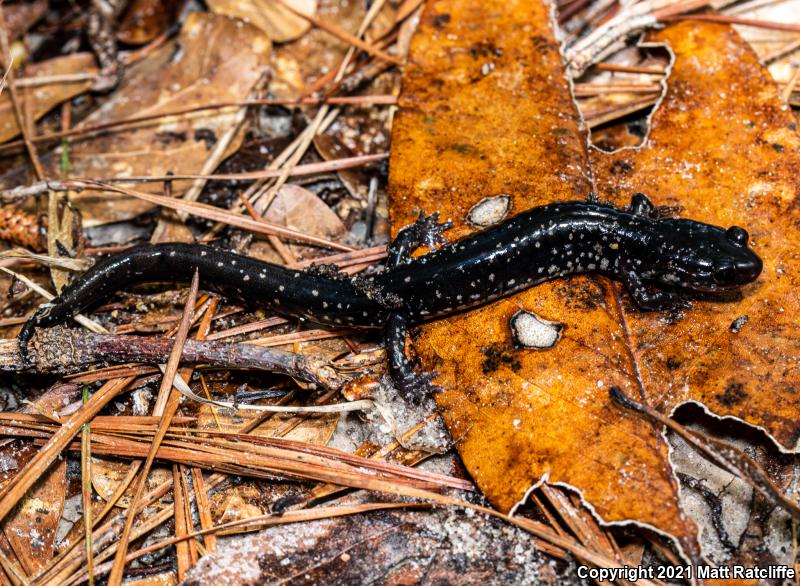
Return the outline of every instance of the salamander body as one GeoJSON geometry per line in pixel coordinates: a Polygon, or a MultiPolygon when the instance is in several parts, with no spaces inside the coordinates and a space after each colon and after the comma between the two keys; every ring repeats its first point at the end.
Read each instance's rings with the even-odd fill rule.
{"type": "MultiPolygon", "coordinates": [[[[598,273],[623,281],[640,310],[655,310],[686,306],[685,293],[712,292],[737,288],[756,279],[762,270],[762,261],[748,245],[749,234],[740,227],[723,228],[682,218],[659,219],[657,209],[639,193],[626,210],[594,202],[564,202],[537,207],[521,213],[494,226],[412,258],[410,253],[417,247],[443,241],[441,234],[449,225],[436,223],[436,216],[424,217],[402,230],[390,248],[388,268],[372,276],[352,278],[329,271],[298,271],[210,247],[182,244],[166,244],[137,247],[101,261],[33,315],[19,334],[22,353],[36,328],[57,325],[118,290],[140,282],[188,280],[197,269],[202,283],[239,300],[326,327],[389,328],[388,341],[396,347],[405,335],[405,327],[473,308],[545,281],[577,273],[598,273]]],[[[408,366],[404,356],[390,356],[390,370],[397,371],[408,366]]],[[[423,384],[416,375],[410,386],[423,384]]]]}

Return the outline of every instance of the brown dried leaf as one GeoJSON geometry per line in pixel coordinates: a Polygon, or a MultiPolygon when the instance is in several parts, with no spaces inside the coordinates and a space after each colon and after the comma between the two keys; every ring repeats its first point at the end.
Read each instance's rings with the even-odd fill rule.
{"type": "Polygon", "coordinates": [[[21,36],[41,18],[47,10],[48,6],[48,0],[25,0],[27,1],[10,4],[4,4],[3,9],[4,17],[9,41],[15,40],[21,36]]]}
{"type": "Polygon", "coordinates": [[[257,534],[229,542],[224,551],[204,557],[187,575],[186,586],[195,586],[210,583],[270,583],[286,579],[293,584],[530,584],[560,584],[565,586],[580,583],[569,566],[554,567],[551,560],[538,552],[529,535],[503,522],[454,510],[439,509],[430,511],[375,511],[352,516],[326,519],[269,528],[257,534]]]}
{"type": "MultiPolygon", "coordinates": [[[[89,80],[66,83],[62,82],[36,87],[21,87],[18,92],[22,104],[29,109],[31,120],[38,120],[56,106],[87,91],[93,80],[89,80]]],[[[96,72],[94,56],[87,53],[81,53],[51,59],[40,63],[36,63],[26,66],[24,75],[19,78],[24,79],[96,72]]],[[[0,94],[0,142],[4,142],[15,137],[20,133],[9,92],[5,91],[0,94]]]]}
{"type": "MultiPolygon", "coordinates": [[[[53,257],[81,258],[83,250],[83,237],[81,227],[81,215],[67,200],[60,201],[57,193],[51,191],[48,195],[48,213],[47,246],[48,254],[53,257]]],[[[53,266],[50,268],[51,278],[58,293],[69,283],[74,272],[53,266]]]]}
{"type": "MultiPolygon", "coordinates": [[[[348,48],[346,43],[324,31],[314,28],[294,42],[276,47],[273,60],[274,76],[270,85],[270,92],[280,99],[297,99],[307,86],[327,72],[337,67],[348,48]]],[[[352,32],[356,31],[365,14],[364,2],[351,2],[343,3],[338,0],[319,0],[317,17],[336,26],[340,29],[352,32]]]]}
{"type": "MultiPolygon", "coordinates": [[[[281,188],[264,216],[267,221],[307,234],[333,241],[340,241],[347,229],[334,211],[312,192],[298,185],[292,184],[285,184],[281,188]]],[[[297,253],[318,254],[326,254],[308,246],[291,244],[290,248],[297,253]]]]}
{"type": "MultiPolygon", "coordinates": [[[[131,467],[131,462],[114,458],[92,456],[92,486],[102,499],[109,501],[120,486],[125,480],[131,467]]],[[[153,488],[171,480],[172,478],[171,469],[157,467],[152,469],[148,477],[148,487],[153,488]]],[[[115,505],[119,507],[128,508],[135,486],[129,486],[115,505]]]]}
{"type": "MultiPolygon", "coordinates": [[[[274,42],[283,43],[297,39],[307,32],[311,26],[310,22],[295,14],[275,0],[210,0],[206,3],[213,12],[224,15],[241,19],[257,27],[266,33],[274,42]]],[[[313,16],[317,9],[317,0],[283,0],[300,12],[313,16]]]]}
{"type": "MultiPolygon", "coordinates": [[[[56,533],[63,510],[67,491],[66,480],[66,460],[62,459],[50,468],[18,503],[16,509],[3,521],[3,531],[20,562],[29,574],[36,572],[47,564],[53,558],[56,533]]],[[[27,405],[21,410],[26,413],[39,412],[54,416],[58,410],[68,404],[77,397],[78,386],[72,384],[59,384],[47,390],[33,405],[27,405]]],[[[36,451],[33,443],[25,442],[12,442],[3,446],[1,455],[3,468],[12,477],[24,467],[36,451]]]]}
{"type": "Polygon", "coordinates": [[[146,43],[151,41],[168,29],[175,22],[179,11],[184,2],[180,0],[133,0],[123,14],[117,33],[117,38],[124,43],[137,45],[146,43]]]}
{"type": "Polygon", "coordinates": [[[45,473],[20,502],[15,509],[4,521],[3,530],[20,562],[29,574],[36,572],[47,565],[54,555],[54,545],[57,527],[63,511],[66,493],[66,459],[61,459],[45,473]]]}
{"type": "Polygon", "coordinates": [[[230,495],[220,504],[216,522],[220,524],[255,517],[266,513],[261,508],[254,504],[245,500],[237,491],[230,495]]]}
{"type": "MultiPolygon", "coordinates": [[[[247,97],[267,66],[270,50],[270,40],[258,30],[235,20],[206,13],[192,13],[186,20],[176,44],[169,44],[132,67],[111,99],[83,122],[83,126],[108,123],[146,114],[169,112],[212,103],[242,100],[247,97]]],[[[208,113],[196,118],[165,119],[72,144],[70,151],[70,177],[102,177],[157,174],[162,175],[169,171],[179,174],[199,173],[217,141],[234,123],[235,113],[208,113]]],[[[151,203],[112,193],[95,192],[77,194],[72,201],[84,212],[85,225],[128,219],[153,208],[151,203]]],[[[189,181],[175,181],[172,192],[179,196],[189,185],[189,181]]],[[[241,139],[241,131],[239,139],[232,141],[228,153],[236,151],[241,139]]],[[[140,188],[160,192],[162,186],[154,184],[140,188]]],[[[56,160],[50,160],[51,169],[56,160]]]]}

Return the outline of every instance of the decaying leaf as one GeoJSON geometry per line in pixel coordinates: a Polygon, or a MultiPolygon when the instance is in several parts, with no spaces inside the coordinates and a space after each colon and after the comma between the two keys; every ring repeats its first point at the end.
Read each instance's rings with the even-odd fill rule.
{"type": "MultiPolygon", "coordinates": [[[[697,301],[683,319],[635,311],[622,287],[599,277],[576,277],[549,283],[485,308],[424,326],[414,344],[426,369],[439,373],[436,383],[446,389],[437,398],[461,454],[474,479],[497,507],[508,511],[541,479],[576,487],[605,522],[636,520],[676,537],[690,558],[699,555],[694,524],[681,511],[666,445],[659,429],[611,405],[607,389],[613,384],[667,412],[687,399],[702,402],[719,414],[734,415],[769,430],[787,449],[797,443],[797,402],[789,390],[797,387],[797,338],[791,321],[798,299],[781,292],[796,289],[792,270],[796,220],[786,213],[796,196],[795,157],[798,141],[791,118],[748,48],[728,29],[692,32],[689,26],[663,34],[678,53],[668,96],[655,118],[649,146],[608,156],[592,153],[600,194],[624,205],[637,190],[651,193],[658,204],[681,203],[685,216],[724,225],[748,225],[768,267],[760,281],[729,301],[697,301]],[[564,326],[560,339],[551,350],[515,348],[508,321],[521,309],[564,326]],[[735,335],[730,324],[741,315],[751,316],[745,328],[735,335]]],[[[429,1],[412,48],[393,134],[390,184],[392,225],[395,231],[414,219],[421,208],[454,221],[451,239],[471,232],[464,216],[482,198],[511,194],[511,214],[545,203],[585,198],[592,190],[590,164],[543,2],[429,1]]]]}
{"type": "MultiPolygon", "coordinates": [[[[176,43],[167,45],[130,68],[120,86],[106,103],[85,120],[80,127],[109,123],[139,116],[178,111],[219,102],[244,100],[265,71],[270,51],[270,41],[262,32],[242,22],[206,13],[192,13],[187,19],[176,43]]],[[[191,174],[200,172],[215,143],[234,123],[235,113],[227,112],[205,112],[199,117],[166,118],[71,143],[69,153],[69,177],[116,177],[134,175],[162,175],[168,172],[191,174]]],[[[152,204],[111,193],[85,192],[76,195],[72,201],[84,214],[87,225],[128,219],[152,208],[152,204]]],[[[59,164],[58,153],[44,159],[49,172],[54,173],[59,164]]],[[[175,181],[172,193],[179,194],[188,187],[189,182],[175,181]]],[[[238,149],[240,139],[230,144],[229,153],[238,149]]],[[[138,187],[161,191],[161,185],[138,187]]]]}
{"type": "MultiPolygon", "coordinates": [[[[107,501],[111,500],[115,493],[124,482],[130,484],[117,502],[115,506],[128,508],[135,487],[128,476],[132,465],[130,461],[92,456],[92,485],[94,489],[103,500],[107,501]]],[[[170,481],[172,477],[170,469],[159,467],[152,469],[148,477],[148,488],[152,488],[166,482],[170,481]]]]}
{"type": "Polygon", "coordinates": [[[149,42],[169,28],[174,22],[183,3],[181,0],[132,0],[123,14],[117,33],[117,38],[124,43],[133,44],[143,44],[149,42]]]}
{"type": "MultiPolygon", "coordinates": [[[[469,515],[456,510],[406,511],[373,511],[360,515],[314,521],[270,528],[253,536],[245,536],[220,543],[220,552],[203,558],[187,577],[186,584],[190,586],[210,583],[255,584],[287,580],[294,584],[475,584],[479,583],[532,585],[537,584],[577,584],[574,569],[564,564],[558,566],[544,562],[529,536],[515,528],[478,515],[469,515]]],[[[339,504],[350,504],[352,499],[331,503],[332,511],[339,504]]]]}
{"type": "MultiPolygon", "coordinates": [[[[49,469],[19,503],[16,508],[4,522],[3,533],[25,572],[31,574],[45,566],[53,557],[55,553],[54,545],[58,526],[64,506],[67,489],[66,482],[66,460],[62,459],[49,469]]],[[[57,384],[44,393],[34,404],[25,406],[21,411],[29,413],[35,411],[53,416],[62,408],[76,398],[77,386],[72,384],[57,384]]],[[[35,448],[27,443],[20,444],[13,442],[3,445],[0,457],[4,478],[12,479],[27,462],[35,452],[35,448]]]]}
{"type": "MultiPolygon", "coordinates": [[[[24,87],[19,89],[20,100],[25,106],[32,120],[38,120],[56,106],[89,90],[92,82],[90,78],[76,81],[59,81],[36,87],[24,87]]],[[[25,69],[24,79],[87,73],[91,74],[97,71],[93,55],[86,53],[77,54],[54,58],[43,62],[29,65],[25,69]]],[[[0,94],[0,143],[15,137],[20,133],[9,92],[5,91],[0,94]]]]}
{"type": "Polygon", "coordinates": [[[5,520],[4,533],[21,564],[29,574],[34,573],[44,567],[53,558],[56,532],[63,510],[66,492],[66,460],[63,459],[52,467],[20,502],[14,512],[5,520]]]}
{"type": "MultiPolygon", "coordinates": [[[[292,184],[285,184],[281,188],[264,216],[266,220],[308,234],[335,241],[343,237],[345,233],[345,227],[339,217],[316,195],[310,191],[298,185],[292,184]]],[[[289,246],[294,250],[314,251],[311,247],[293,244],[289,246]]]]}
{"type": "MultiPolygon", "coordinates": [[[[335,70],[348,47],[346,43],[324,31],[314,27],[297,40],[275,48],[273,63],[274,69],[274,76],[270,84],[270,92],[282,99],[298,99],[308,87],[325,72],[335,70]]],[[[342,30],[353,31],[357,29],[365,14],[365,5],[361,2],[352,2],[342,3],[337,0],[318,0],[317,17],[336,26],[342,30]]]]}
{"type": "MultiPolygon", "coordinates": [[[[311,23],[307,20],[295,14],[276,0],[208,0],[209,9],[218,14],[239,18],[257,27],[263,31],[275,42],[283,43],[297,39],[309,30],[311,23]]],[[[295,9],[305,14],[314,15],[317,9],[317,0],[289,0],[284,3],[291,5],[295,9]]]]}
{"type": "Polygon", "coordinates": [[[9,41],[15,40],[23,34],[41,18],[45,13],[48,7],[48,0],[27,0],[24,2],[20,2],[12,4],[7,4],[3,6],[4,17],[9,41]]]}
{"type": "Polygon", "coordinates": [[[721,25],[689,23],[668,28],[651,39],[668,43],[676,56],[665,99],[653,116],[648,140],[642,149],[608,154],[592,152],[600,196],[620,204],[638,190],[649,194],[657,205],[680,205],[682,215],[721,226],[740,225],[748,230],[755,248],[765,263],[760,280],[723,302],[697,301],[684,318],[665,325],[663,315],[630,313],[628,323],[631,344],[649,404],[667,414],[686,401],[696,401],[718,416],[732,416],[765,430],[786,450],[796,450],[800,439],[798,384],[800,377],[800,329],[798,325],[800,272],[798,194],[800,190],[800,142],[796,121],[754,53],[731,28],[721,25]]]}
{"type": "MultiPolygon", "coordinates": [[[[81,258],[83,251],[83,237],[81,229],[81,216],[72,206],[68,200],[60,200],[56,192],[49,192],[48,197],[48,215],[47,246],[48,254],[52,257],[81,258]]],[[[70,281],[72,273],[62,268],[52,266],[50,270],[53,283],[57,292],[61,291],[70,281]]]]}

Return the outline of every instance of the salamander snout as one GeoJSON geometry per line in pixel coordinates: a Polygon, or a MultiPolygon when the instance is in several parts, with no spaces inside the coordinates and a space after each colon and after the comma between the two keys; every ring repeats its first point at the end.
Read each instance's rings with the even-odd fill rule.
{"type": "Polygon", "coordinates": [[[749,250],[748,258],[737,259],[735,263],[735,276],[737,284],[743,284],[752,282],[759,276],[763,268],[763,263],[759,256],[749,250]]]}
{"type": "Polygon", "coordinates": [[[729,245],[721,247],[718,257],[714,263],[711,276],[715,285],[719,288],[728,288],[737,287],[754,281],[761,274],[763,263],[759,256],[747,246],[750,237],[744,229],[734,226],[726,231],[725,235],[729,245]]]}
{"type": "Polygon", "coordinates": [[[758,277],[762,269],[762,262],[759,257],[753,254],[750,258],[742,258],[734,259],[718,264],[713,270],[712,275],[714,283],[721,288],[735,287],[752,282],[758,277]]]}

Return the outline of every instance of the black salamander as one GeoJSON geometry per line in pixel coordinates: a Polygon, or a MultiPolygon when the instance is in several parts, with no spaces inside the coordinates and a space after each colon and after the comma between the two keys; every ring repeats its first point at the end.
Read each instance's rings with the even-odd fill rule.
{"type": "Polygon", "coordinates": [[[659,211],[643,194],[636,194],[626,210],[594,202],[565,202],[536,207],[458,241],[447,244],[442,234],[451,225],[438,223],[437,214],[419,219],[402,230],[389,248],[389,260],[384,271],[368,277],[351,278],[333,271],[298,271],[209,247],[183,244],[166,244],[138,247],[104,259],[69,286],[53,302],[43,305],[25,324],[19,336],[21,352],[27,358],[27,344],[37,327],[50,327],[64,322],[85,308],[132,284],[143,282],[189,280],[198,269],[204,283],[233,298],[326,327],[385,328],[389,373],[406,399],[417,400],[431,389],[429,375],[415,371],[404,352],[407,327],[478,306],[548,280],[579,273],[599,273],[622,281],[640,310],[661,310],[689,306],[684,294],[734,289],[755,280],[763,269],[761,259],[748,247],[749,233],[737,226],[726,229],[686,219],[659,217],[659,211]],[[411,257],[414,248],[442,245],[422,256],[411,257]]]}

